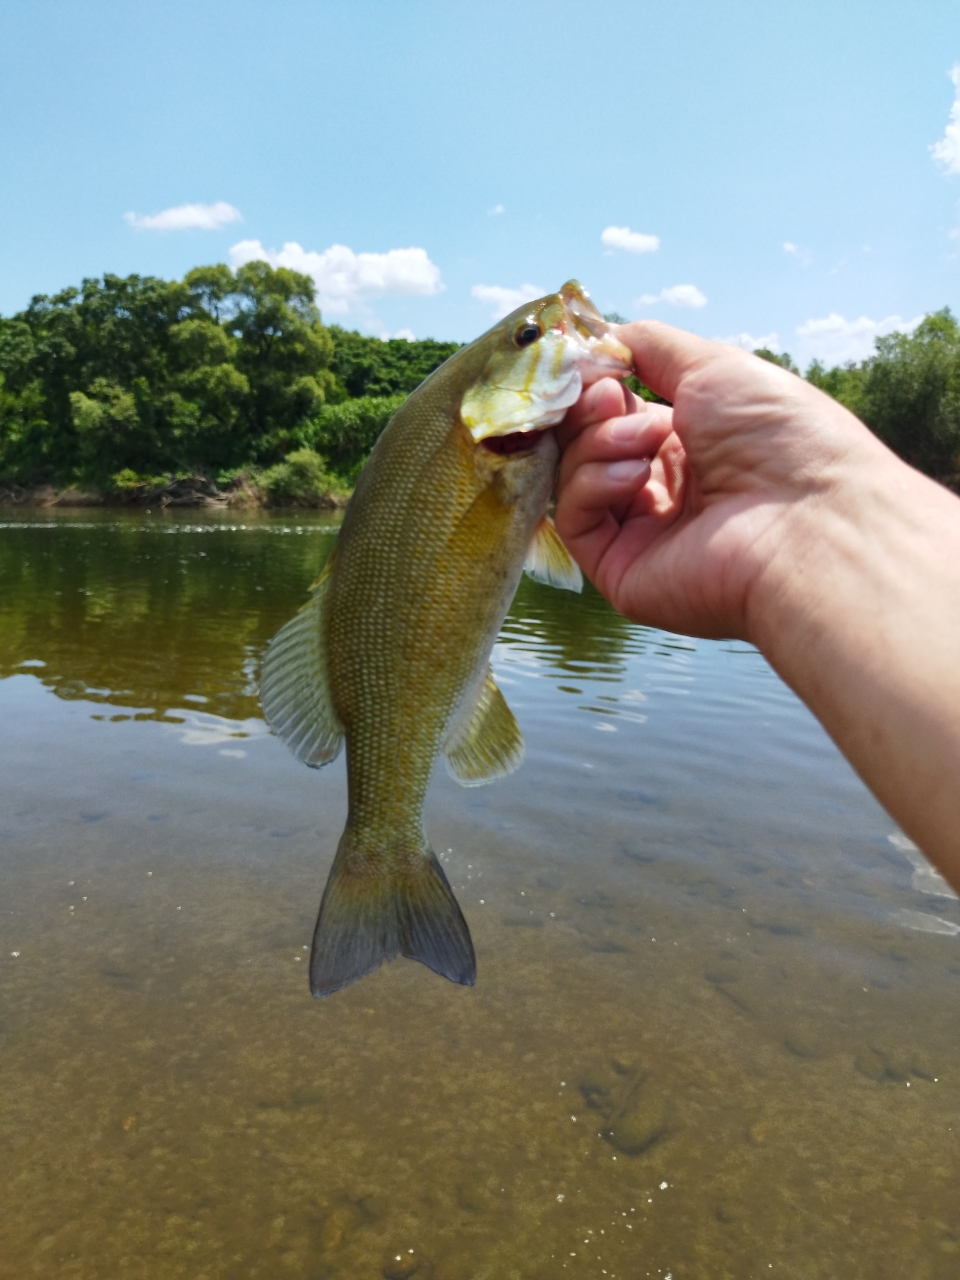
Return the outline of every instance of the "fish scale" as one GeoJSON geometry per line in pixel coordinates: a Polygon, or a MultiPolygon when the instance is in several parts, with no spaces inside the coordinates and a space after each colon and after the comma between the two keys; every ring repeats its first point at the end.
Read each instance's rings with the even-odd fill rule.
{"type": "Polygon", "coordinates": [[[630,372],[630,357],[574,281],[558,293],[525,305],[448,360],[409,397],[386,427],[358,479],[333,553],[305,608],[270,642],[261,674],[261,698],[267,720],[305,763],[318,766],[330,761],[346,741],[349,813],[320,907],[311,956],[311,989],[315,995],[331,994],[401,953],[466,986],[475,980],[475,958],[467,924],[423,829],[422,809],[434,762],[442,748],[453,776],[466,785],[482,784],[512,771],[522,759],[522,736],[489,670],[490,653],[525,566],[538,579],[579,590],[581,578],[546,515],[559,453],[550,430],[592,377],[630,372]],[[507,435],[510,447],[489,447],[507,435]]]}

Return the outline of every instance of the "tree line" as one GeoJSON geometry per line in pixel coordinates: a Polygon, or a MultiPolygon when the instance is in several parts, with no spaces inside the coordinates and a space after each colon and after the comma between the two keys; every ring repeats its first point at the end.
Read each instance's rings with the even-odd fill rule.
{"type": "Polygon", "coordinates": [[[322,324],[309,276],[253,261],[234,272],[224,265],[194,268],[180,281],[108,274],[52,296],[36,295],[26,309],[0,321],[0,482],[20,486],[84,486],[127,494],[172,477],[201,476],[223,487],[250,473],[296,490],[298,479],[348,486],[386,421],[407,394],[459,347],[457,343],[376,339],[322,324]]]}
{"type": "MultiPolygon", "coordinates": [[[[25,310],[0,321],[0,485],[19,486],[92,487],[108,494],[135,496],[176,478],[198,477],[221,489],[250,482],[278,501],[311,501],[326,489],[348,490],[378,434],[407,394],[459,347],[454,343],[376,339],[322,323],[309,276],[253,261],[234,272],[224,265],[197,267],[179,281],[107,274],[51,296],[37,295],[25,310]]],[[[868,360],[830,369],[814,361],[804,376],[850,408],[907,462],[957,488],[960,481],[960,327],[947,309],[928,315],[913,333],[882,337],[868,360]]],[[[756,353],[799,373],[789,357],[762,350],[756,353]]]]}
{"type": "MultiPolygon", "coordinates": [[[[960,491],[960,326],[948,308],[927,315],[911,333],[894,333],[875,340],[875,353],[866,360],[829,368],[815,360],[806,370],[806,379],[841,402],[871,428],[894,452],[913,466],[954,489],[960,491]]],[[[789,355],[777,355],[765,349],[755,353],[798,372],[789,355]]]]}

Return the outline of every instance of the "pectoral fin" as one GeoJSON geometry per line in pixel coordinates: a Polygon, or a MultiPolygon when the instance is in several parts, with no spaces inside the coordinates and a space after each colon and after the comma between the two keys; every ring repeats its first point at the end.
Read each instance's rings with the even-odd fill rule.
{"type": "Polygon", "coordinates": [[[472,707],[456,723],[444,748],[449,771],[463,786],[481,785],[512,772],[521,762],[524,752],[523,738],[514,716],[488,668],[478,696],[472,707]]]}
{"type": "Polygon", "coordinates": [[[582,590],[583,581],[581,572],[562,542],[550,517],[544,516],[537,527],[524,566],[525,572],[536,581],[577,592],[582,590]]]}
{"type": "Polygon", "coordinates": [[[260,681],[260,701],[268,724],[298,758],[309,766],[317,768],[332,761],[341,749],[344,731],[335,713],[330,687],[325,640],[322,619],[335,551],[312,589],[312,599],[270,641],[262,665],[260,681]]]}

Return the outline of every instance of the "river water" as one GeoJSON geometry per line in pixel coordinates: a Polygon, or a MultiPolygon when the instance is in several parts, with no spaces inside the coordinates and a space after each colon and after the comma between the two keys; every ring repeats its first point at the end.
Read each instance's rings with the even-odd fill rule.
{"type": "Polygon", "coordinates": [[[724,1280],[954,1280],[960,1273],[960,904],[866,791],[809,714],[748,645],[689,640],[625,623],[590,588],[579,598],[524,580],[494,654],[495,672],[527,738],[527,761],[510,779],[462,790],[438,768],[425,819],[474,933],[478,985],[464,990],[403,959],[324,1002],[310,999],[306,969],[317,904],[346,811],[343,759],[319,773],[303,768],[265,728],[256,699],[257,665],[267,639],[298,608],[336,538],[329,517],[0,513],[0,1123],[0,1276],[212,1280],[546,1280],[556,1276],[724,1280]]]}

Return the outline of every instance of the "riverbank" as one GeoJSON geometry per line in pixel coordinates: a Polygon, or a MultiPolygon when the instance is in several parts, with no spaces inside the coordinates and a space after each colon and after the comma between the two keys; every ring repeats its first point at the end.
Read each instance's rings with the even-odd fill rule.
{"type": "Polygon", "coordinates": [[[28,487],[0,484],[0,509],[33,508],[162,508],[173,507],[259,509],[301,509],[334,510],[345,508],[350,492],[333,490],[296,497],[280,496],[242,477],[223,489],[205,477],[197,476],[176,479],[154,485],[139,485],[134,489],[105,491],[92,486],[57,488],[51,485],[28,487]]]}

